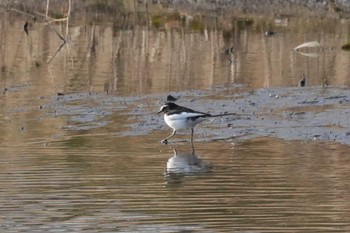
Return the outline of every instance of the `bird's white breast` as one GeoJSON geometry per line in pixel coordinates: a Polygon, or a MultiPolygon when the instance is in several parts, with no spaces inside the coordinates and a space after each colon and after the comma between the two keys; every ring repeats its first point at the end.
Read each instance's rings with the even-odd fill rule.
{"type": "Polygon", "coordinates": [[[183,112],[182,113],[176,114],[167,115],[167,114],[164,115],[164,119],[167,125],[172,128],[176,130],[183,129],[190,129],[192,128],[199,123],[205,120],[205,115],[201,114],[202,113],[183,112]],[[199,117],[195,119],[194,120],[190,118],[193,117],[199,117]]]}

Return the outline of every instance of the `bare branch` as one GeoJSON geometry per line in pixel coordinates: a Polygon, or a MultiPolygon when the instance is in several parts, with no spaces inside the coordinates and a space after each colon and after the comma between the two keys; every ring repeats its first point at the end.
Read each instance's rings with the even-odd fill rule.
{"type": "Polygon", "coordinates": [[[46,12],[45,16],[47,17],[45,17],[47,20],[48,16],[49,2],[49,0],[47,0],[46,8],[46,12]]]}
{"type": "Polygon", "coordinates": [[[10,8],[7,10],[22,14],[23,15],[29,16],[34,18],[35,16],[34,15],[20,10],[14,8],[10,8]]]}
{"type": "Polygon", "coordinates": [[[50,29],[54,31],[57,35],[64,43],[65,44],[66,43],[66,39],[62,36],[60,34],[54,27],[53,28],[49,22],[48,24],[47,24],[50,29]]]}
{"type": "Polygon", "coordinates": [[[67,15],[66,20],[67,18],[66,23],[66,37],[68,36],[69,32],[69,20],[71,9],[71,0],[68,0],[68,6],[67,15]]]}
{"type": "Polygon", "coordinates": [[[52,60],[53,60],[63,47],[66,43],[65,40],[59,47],[51,58],[47,63],[48,64],[50,64],[52,60]]]}

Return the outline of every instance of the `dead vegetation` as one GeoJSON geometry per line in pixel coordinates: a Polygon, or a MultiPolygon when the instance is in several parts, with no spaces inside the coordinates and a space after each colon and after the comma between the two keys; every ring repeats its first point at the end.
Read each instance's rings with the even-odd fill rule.
{"type": "MultiPolygon", "coordinates": [[[[49,64],[61,50],[65,45],[69,45],[69,21],[71,13],[71,4],[72,6],[71,0],[67,0],[66,4],[62,4],[62,1],[60,7],[65,6],[64,14],[60,16],[56,13],[56,17],[50,14],[50,9],[53,5],[50,5],[50,0],[46,0],[44,12],[33,7],[35,5],[27,4],[25,5],[17,3],[17,1],[6,1],[6,5],[1,5],[8,11],[21,15],[28,17],[28,20],[24,22],[23,30],[29,37],[30,33],[30,29],[35,23],[42,22],[46,26],[50,28],[58,37],[62,42],[55,52],[47,62],[49,64]],[[65,30],[60,32],[57,28],[54,24],[59,23],[65,23],[65,30]]],[[[41,9],[39,4],[37,4],[38,8],[41,9]]]]}

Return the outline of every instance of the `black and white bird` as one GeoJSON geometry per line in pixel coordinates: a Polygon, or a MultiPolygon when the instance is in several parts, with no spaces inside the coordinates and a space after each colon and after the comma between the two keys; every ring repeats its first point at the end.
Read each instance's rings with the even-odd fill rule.
{"type": "Polygon", "coordinates": [[[166,123],[169,127],[173,129],[173,131],[171,135],[161,141],[162,143],[167,144],[169,139],[176,134],[177,130],[184,129],[191,129],[191,142],[193,142],[193,135],[194,131],[193,128],[199,123],[205,120],[206,118],[223,116],[230,115],[235,115],[235,113],[226,113],[222,114],[214,115],[193,110],[176,104],[171,102],[169,102],[159,108],[161,109],[156,113],[158,114],[164,112],[164,119],[166,123]]]}

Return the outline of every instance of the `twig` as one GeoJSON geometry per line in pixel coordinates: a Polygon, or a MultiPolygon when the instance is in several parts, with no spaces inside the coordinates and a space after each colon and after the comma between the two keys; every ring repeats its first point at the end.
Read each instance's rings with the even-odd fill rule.
{"type": "Polygon", "coordinates": [[[67,17],[63,18],[58,18],[60,19],[50,18],[52,17],[48,16],[47,17],[45,16],[45,14],[35,11],[33,13],[38,15],[44,17],[44,19],[46,17],[46,20],[47,23],[56,22],[67,21],[67,17]]]}
{"type": "Polygon", "coordinates": [[[20,10],[14,8],[10,8],[7,10],[19,13],[25,15],[30,16],[34,18],[35,16],[34,15],[20,10]]]}
{"type": "MultiPolygon", "coordinates": [[[[68,0],[68,4],[67,17],[62,19],[56,19],[50,20],[51,22],[54,21],[62,21],[66,20],[66,29],[65,38],[53,27],[51,25],[49,21],[47,20],[47,21],[49,28],[54,31],[63,42],[59,47],[55,53],[52,57],[47,63],[50,64],[51,62],[60,51],[63,47],[63,46],[67,44],[68,40],[69,30],[69,18],[71,10],[71,0],[68,0]]],[[[68,50],[70,54],[70,48],[68,45],[68,50]]],[[[71,58],[72,60],[72,64],[73,62],[73,58],[71,58]]],[[[47,0],[47,4],[49,1],[50,0],[47,0]]],[[[47,18],[46,16],[46,20],[47,18]]]]}
{"type": "Polygon", "coordinates": [[[49,4],[49,0],[47,0],[46,9],[46,16],[45,14],[46,18],[45,16],[46,20],[48,17],[48,12],[49,4]]]}
{"type": "Polygon", "coordinates": [[[50,23],[47,24],[50,29],[54,31],[61,40],[65,43],[66,43],[66,39],[62,36],[60,34],[57,30],[50,25],[50,23]]]}
{"type": "Polygon", "coordinates": [[[66,43],[65,40],[59,47],[51,58],[47,63],[48,64],[52,63],[51,62],[60,51],[66,43]]]}
{"type": "Polygon", "coordinates": [[[68,0],[68,8],[67,15],[66,20],[67,18],[66,23],[66,37],[68,36],[69,32],[69,20],[71,9],[71,0],[68,0]]]}
{"type": "MultiPolygon", "coordinates": [[[[45,14],[35,11],[33,11],[33,13],[43,17],[45,17],[45,14]]],[[[52,19],[49,17],[48,17],[48,18],[52,19]]]]}
{"type": "MultiPolygon", "coordinates": [[[[34,11],[34,15],[8,6],[8,10],[11,11],[19,13],[25,15],[30,16],[36,19],[35,15],[39,15],[39,16],[43,17],[45,22],[50,29],[56,33],[56,34],[63,42],[58,48],[52,57],[47,63],[49,64],[56,56],[61,50],[63,46],[67,44],[68,40],[69,30],[69,18],[71,11],[71,0],[68,0],[68,4],[67,17],[58,19],[55,19],[49,16],[49,10],[50,0],[46,0],[46,10],[45,14],[43,14],[39,12],[34,11]],[[62,21],[66,21],[66,27],[65,34],[64,36],[59,33],[51,24],[53,22],[60,22],[62,21]]],[[[27,22],[24,27],[25,32],[27,33],[27,22]]],[[[70,48],[68,47],[69,52],[70,52],[70,48]]],[[[73,57],[72,60],[73,62],[73,57]]]]}

